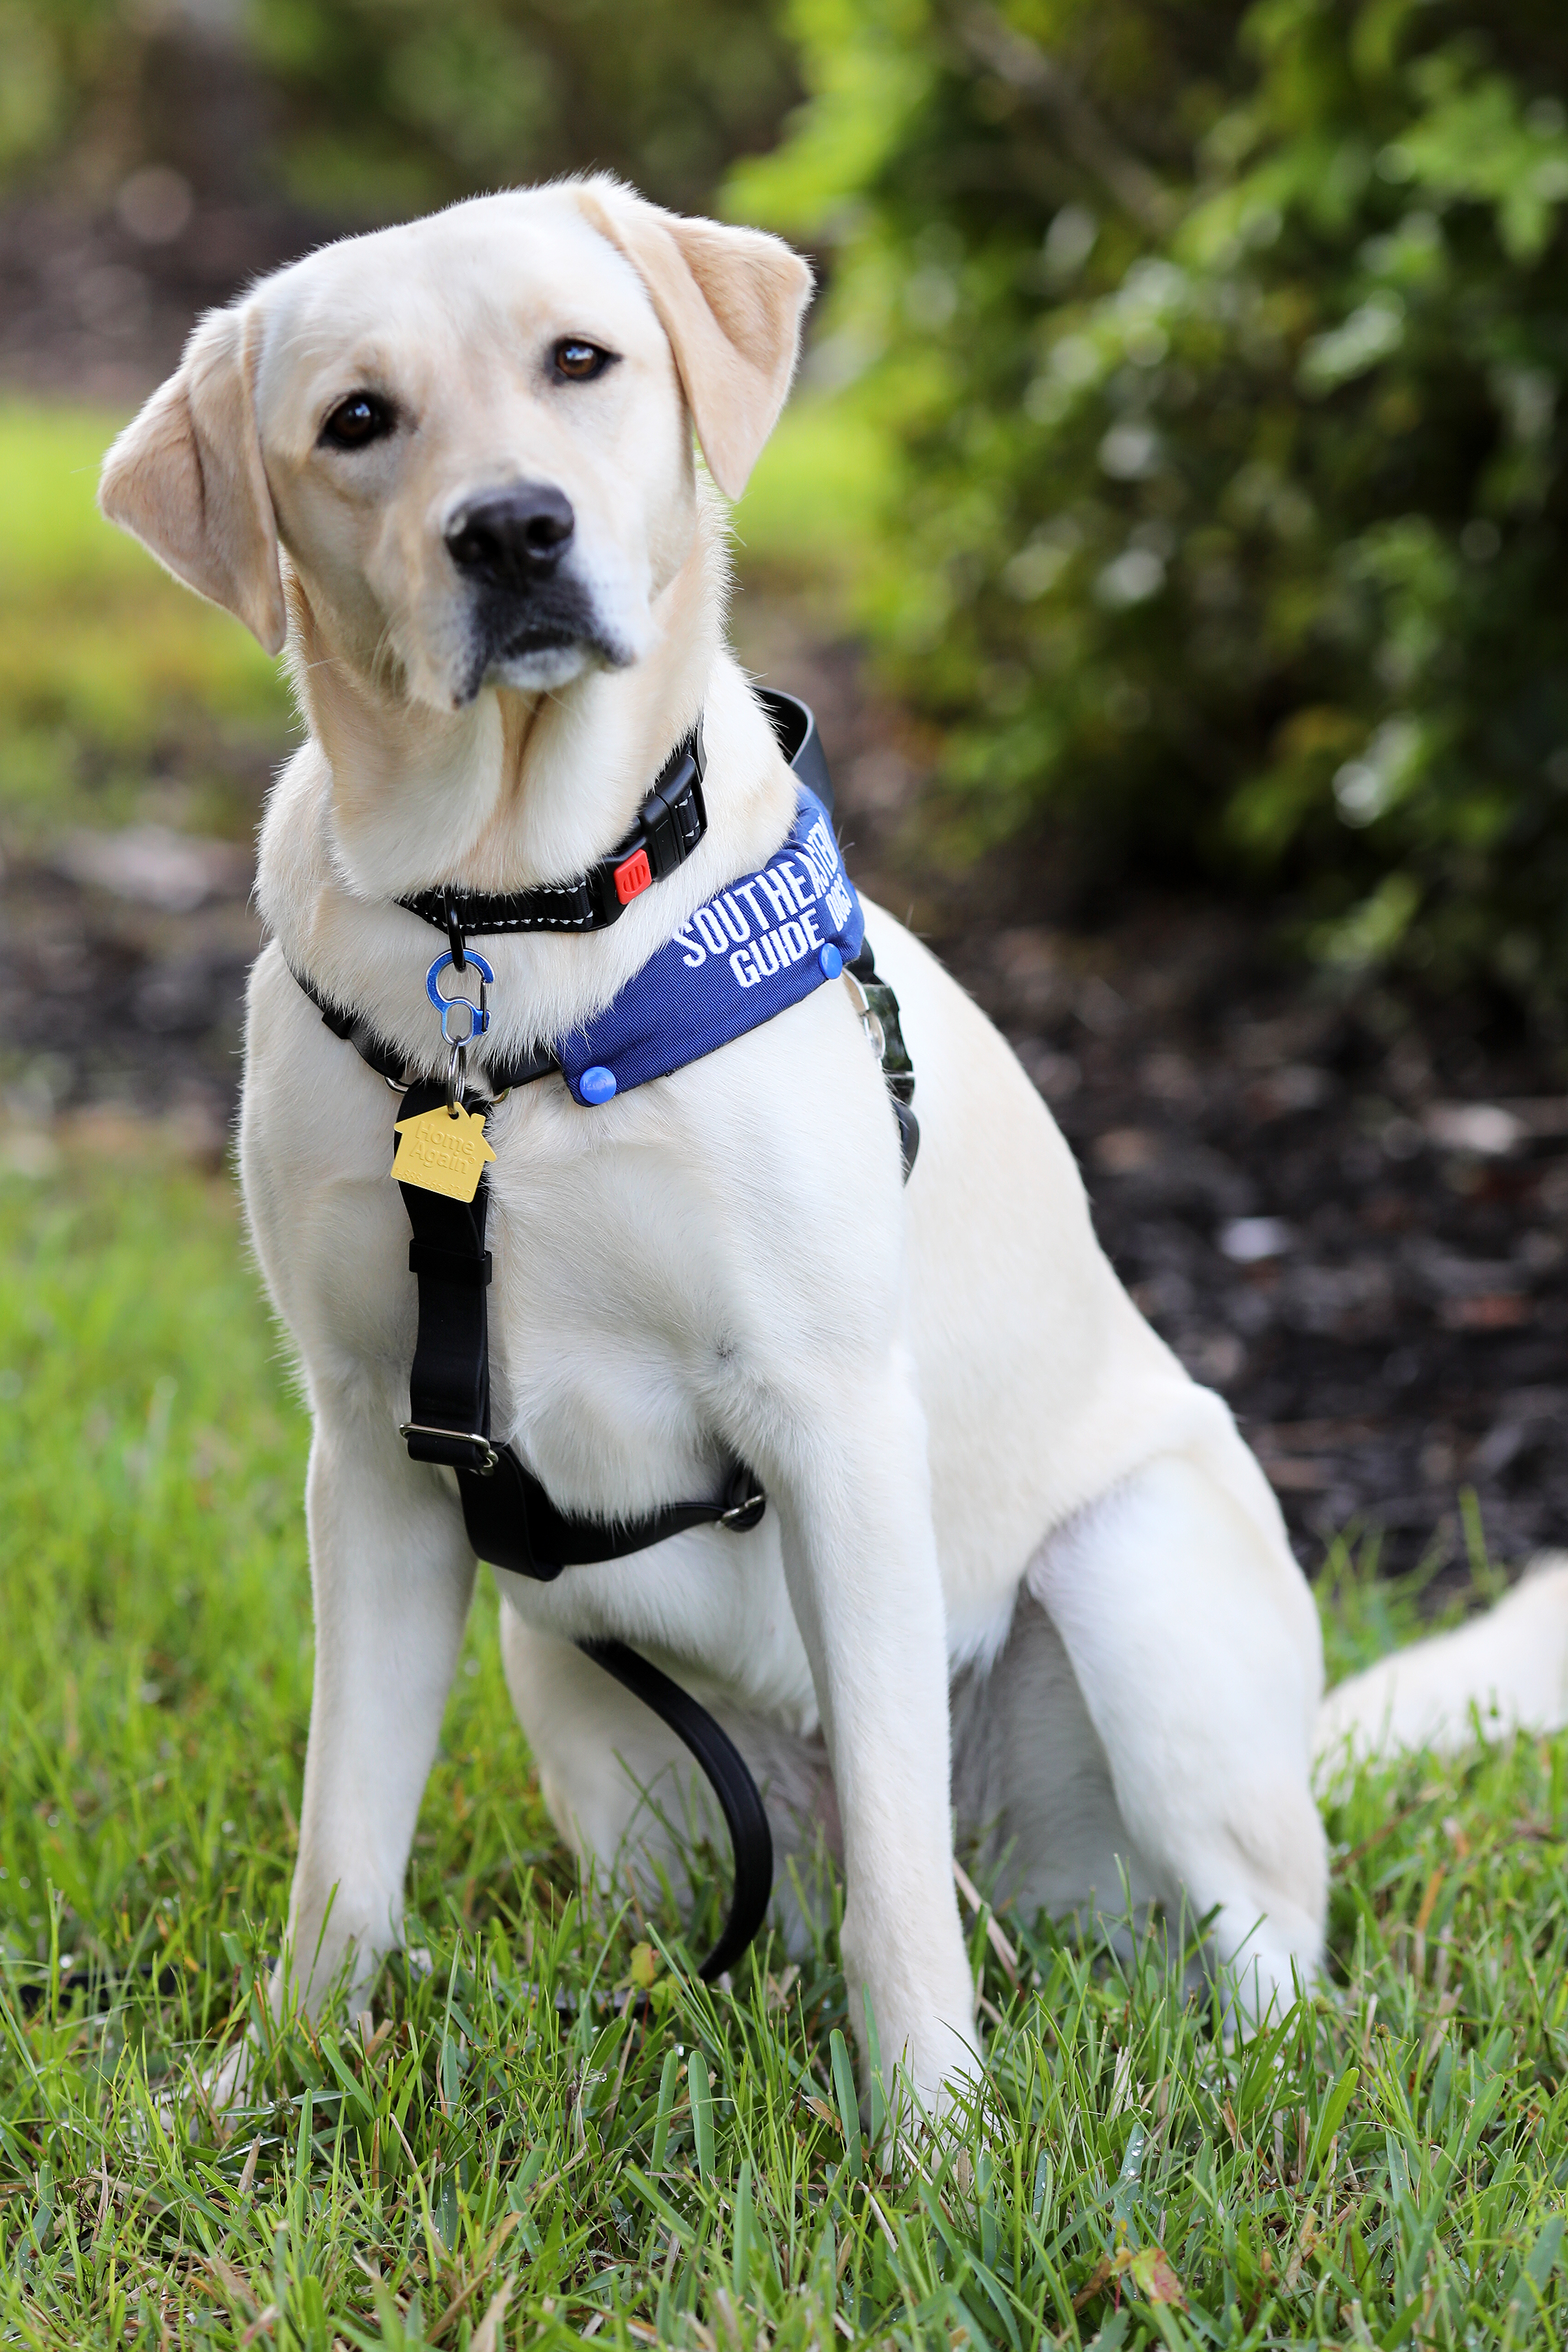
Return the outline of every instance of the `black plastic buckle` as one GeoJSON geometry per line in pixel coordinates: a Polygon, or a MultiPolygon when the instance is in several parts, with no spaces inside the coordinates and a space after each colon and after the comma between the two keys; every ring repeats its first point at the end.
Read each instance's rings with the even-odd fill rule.
{"type": "Polygon", "coordinates": [[[634,823],[615,851],[593,871],[599,922],[613,925],[635,898],[682,865],[703,837],[708,827],[700,762],[688,747],[645,800],[634,823]]]}

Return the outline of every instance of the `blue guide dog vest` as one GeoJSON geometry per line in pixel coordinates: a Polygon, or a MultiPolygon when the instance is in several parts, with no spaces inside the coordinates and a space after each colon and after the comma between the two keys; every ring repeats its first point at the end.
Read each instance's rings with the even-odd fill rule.
{"type": "Polygon", "coordinates": [[[850,964],[861,949],[865,928],[859,903],[845,871],[828,814],[814,793],[802,785],[794,824],[781,847],[762,869],[725,885],[631,978],[605,1009],[557,1044],[554,1051],[572,1093],[592,1106],[694,1062],[793,1006],[850,964]]]}

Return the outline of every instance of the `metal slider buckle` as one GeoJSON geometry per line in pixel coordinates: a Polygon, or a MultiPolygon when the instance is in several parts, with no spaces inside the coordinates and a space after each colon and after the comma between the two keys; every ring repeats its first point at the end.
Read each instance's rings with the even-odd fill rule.
{"type": "MultiPolygon", "coordinates": [[[[441,1440],[449,1444],[468,1444],[479,1448],[483,1458],[471,1466],[479,1475],[487,1476],[491,1475],[499,1464],[500,1454],[488,1438],[479,1433],[466,1433],[411,1422],[399,1425],[399,1433],[406,1442],[412,1435],[441,1440]]],[[[446,1465],[437,1466],[459,1466],[446,1465]]]]}
{"type": "Polygon", "coordinates": [[[745,1532],[755,1527],[765,1514],[766,1494],[756,1489],[719,1514],[719,1524],[731,1532],[745,1532]]]}
{"type": "Polygon", "coordinates": [[[886,1036],[882,1022],[871,1003],[868,991],[847,963],[842,975],[849,991],[865,1034],[879,1061],[882,1060],[886,1051],[886,1036]]]}

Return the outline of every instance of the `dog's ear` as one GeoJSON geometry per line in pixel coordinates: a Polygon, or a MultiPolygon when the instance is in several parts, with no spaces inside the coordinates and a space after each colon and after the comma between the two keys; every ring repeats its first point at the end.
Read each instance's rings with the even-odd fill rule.
{"type": "Polygon", "coordinates": [[[277,655],[286,639],[287,619],[275,515],[263,465],[254,406],[256,317],[244,307],[210,312],[197,326],[187,343],[180,368],[151,398],[106,454],[98,500],[103,516],[139,540],[180,580],[241,619],[269,654],[277,655]]]}
{"type": "Polygon", "coordinates": [[[574,186],[572,193],[590,223],[626,257],[642,278],[669,341],[708,468],[724,495],[738,499],[784,405],[798,355],[801,319],[814,283],[809,267],[782,241],[764,233],[675,215],[650,205],[614,180],[603,176],[574,186]]]}

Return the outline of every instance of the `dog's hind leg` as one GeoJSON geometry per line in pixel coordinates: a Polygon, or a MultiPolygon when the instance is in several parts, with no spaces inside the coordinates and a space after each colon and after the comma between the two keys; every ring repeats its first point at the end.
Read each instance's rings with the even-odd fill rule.
{"type": "Polygon", "coordinates": [[[1184,1904],[1189,1919],[1212,1916],[1211,1936],[1243,2011],[1259,2015],[1312,1977],[1321,1962],[1327,1890],[1326,1843],[1309,1780],[1312,1734],[1321,1687],[1321,1647],[1314,1605],[1277,1525],[1271,1526],[1197,1456],[1171,1454],[1155,1459],[1050,1538],[1028,1570],[1027,1586],[1050,1614],[1070,1663],[1129,1842],[1129,1864],[1173,1914],[1184,1904]]]}
{"type": "Polygon", "coordinates": [[[1159,1896],[1155,1879],[1137,1851],[1119,1811],[1107,1754],[1091,1720],[1061,1637],[1044,1606],[1026,1586],[1017,1598],[1005,1643],[994,1663],[961,1671],[952,1685],[953,1803],[960,1848],[972,1850],[973,1866],[989,1892],[1027,1921],[1041,1911],[1126,1943],[1126,1932],[1159,1896]]]}
{"type": "Polygon", "coordinates": [[[275,2004],[289,1991],[310,2014],[348,1960],[351,2003],[366,1991],[379,1958],[400,1937],[404,1872],[463,1634],[475,1570],[456,1497],[439,1473],[411,1464],[397,1438],[391,1411],[318,1412],[307,1486],[317,1655],[298,1855],[288,1926],[289,1980],[275,1979],[275,2004]]]}

